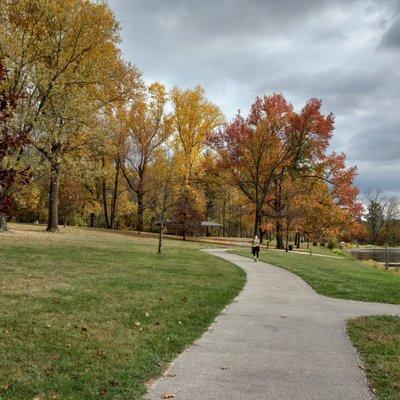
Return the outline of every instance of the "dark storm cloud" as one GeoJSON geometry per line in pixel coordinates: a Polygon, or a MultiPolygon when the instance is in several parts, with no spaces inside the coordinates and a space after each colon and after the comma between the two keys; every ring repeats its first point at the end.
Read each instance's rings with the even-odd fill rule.
{"type": "Polygon", "coordinates": [[[110,0],[110,4],[121,23],[124,56],[143,70],[146,81],[158,80],[170,86],[178,85],[188,87],[200,84],[204,86],[210,99],[217,103],[230,119],[240,107],[245,114],[256,96],[282,91],[298,109],[311,97],[323,98],[324,111],[335,113],[336,127],[332,150],[347,152],[349,163],[360,165],[358,183],[364,188],[380,187],[388,191],[400,193],[400,180],[394,171],[400,171],[400,145],[399,141],[400,115],[400,4],[397,0],[136,0],[110,0]]]}

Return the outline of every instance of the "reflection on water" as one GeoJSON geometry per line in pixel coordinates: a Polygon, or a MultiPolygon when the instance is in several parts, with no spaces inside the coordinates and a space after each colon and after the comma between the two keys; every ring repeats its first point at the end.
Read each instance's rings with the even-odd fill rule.
{"type": "MultiPolygon", "coordinates": [[[[361,260],[366,260],[370,259],[379,262],[386,262],[386,249],[354,249],[349,252],[355,258],[361,260]]],[[[400,263],[400,248],[388,248],[388,263],[400,263]]]]}

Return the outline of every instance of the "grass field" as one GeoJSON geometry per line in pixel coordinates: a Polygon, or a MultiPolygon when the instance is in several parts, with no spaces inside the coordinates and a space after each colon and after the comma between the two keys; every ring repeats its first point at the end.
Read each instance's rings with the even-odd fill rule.
{"type": "MultiPolygon", "coordinates": [[[[272,251],[262,251],[260,258],[261,260],[286,269],[298,275],[319,293],[330,297],[364,301],[400,304],[400,274],[379,269],[372,265],[351,259],[346,257],[340,258],[333,258],[272,251]]],[[[251,257],[250,249],[238,249],[233,252],[241,255],[251,257]]]]}
{"type": "Polygon", "coordinates": [[[384,316],[378,317],[364,317],[353,320],[348,323],[348,332],[353,343],[359,353],[366,371],[367,376],[379,399],[384,400],[400,400],[400,318],[384,316]]]}
{"type": "Polygon", "coordinates": [[[13,225],[14,232],[0,235],[0,399],[30,400],[71,399],[138,399],[144,394],[146,381],[161,373],[172,359],[203,332],[225,305],[233,299],[244,285],[245,276],[242,270],[224,261],[200,251],[201,245],[176,241],[166,241],[164,254],[156,255],[156,240],[149,238],[141,238],[114,233],[62,227],[60,235],[43,233],[43,226],[13,225]]]}

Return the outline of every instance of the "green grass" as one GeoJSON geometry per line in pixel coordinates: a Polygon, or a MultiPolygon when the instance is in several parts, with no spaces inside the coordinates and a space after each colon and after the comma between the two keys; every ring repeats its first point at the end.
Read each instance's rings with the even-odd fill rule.
{"type": "MultiPolygon", "coordinates": [[[[298,275],[319,293],[330,297],[364,301],[400,304],[400,274],[386,271],[369,264],[354,260],[346,257],[340,258],[334,258],[304,255],[300,254],[272,251],[261,251],[261,260],[286,269],[298,275]]],[[[250,249],[238,249],[233,252],[241,255],[251,257],[250,249]]]]}
{"type": "Polygon", "coordinates": [[[149,238],[138,238],[117,234],[69,228],[56,235],[41,232],[42,227],[13,226],[14,233],[0,235],[0,400],[95,399],[139,399],[145,392],[145,382],[161,373],[175,356],[202,334],[222,308],[233,299],[244,285],[245,277],[243,271],[229,263],[199,251],[201,245],[172,241],[165,241],[165,253],[156,255],[156,240],[149,238]]]}
{"type": "Polygon", "coordinates": [[[348,323],[348,333],[359,353],[366,371],[367,376],[374,391],[381,400],[400,400],[400,318],[385,316],[377,317],[363,317],[353,320],[348,323]]]}

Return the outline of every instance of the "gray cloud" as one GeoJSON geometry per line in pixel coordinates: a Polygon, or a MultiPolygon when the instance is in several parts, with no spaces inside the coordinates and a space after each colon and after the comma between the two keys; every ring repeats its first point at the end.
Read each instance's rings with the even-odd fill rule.
{"type": "Polygon", "coordinates": [[[358,167],[362,168],[363,173],[357,177],[356,182],[360,189],[364,193],[368,189],[381,189],[389,196],[399,196],[399,173],[398,166],[394,165],[379,165],[379,164],[372,166],[367,164],[365,165],[362,164],[358,167]]]}
{"type": "MultiPolygon", "coordinates": [[[[380,166],[397,166],[400,162],[400,125],[395,127],[385,126],[384,125],[357,133],[350,141],[350,146],[354,149],[352,154],[355,159],[364,162],[368,162],[369,160],[373,160],[380,166]]],[[[395,179],[397,185],[400,178],[400,169],[397,172],[399,176],[395,179]]]]}
{"type": "Polygon", "coordinates": [[[396,0],[169,0],[109,0],[110,5],[121,22],[123,51],[126,58],[143,70],[145,79],[149,81],[158,80],[170,86],[178,85],[188,87],[200,84],[204,86],[209,97],[220,106],[228,118],[232,118],[239,107],[246,113],[255,97],[281,91],[299,109],[309,97],[322,98],[325,112],[332,111],[336,117],[336,127],[332,150],[347,152],[349,163],[358,163],[360,175],[357,181],[364,187],[385,187],[388,191],[400,193],[400,179],[396,178],[394,170],[400,171],[400,159],[396,154],[400,153],[399,133],[400,123],[400,67],[400,5],[396,0]],[[380,153],[390,155],[392,168],[388,169],[389,164],[380,153]]]}
{"type": "Polygon", "coordinates": [[[381,44],[383,47],[400,50],[400,14],[394,21],[383,37],[382,40],[381,44]]]}

